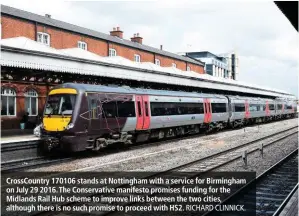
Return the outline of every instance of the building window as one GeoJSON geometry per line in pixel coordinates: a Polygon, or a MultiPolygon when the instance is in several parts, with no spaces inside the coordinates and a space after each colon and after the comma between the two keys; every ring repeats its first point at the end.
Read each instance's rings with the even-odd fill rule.
{"type": "Polygon", "coordinates": [[[155,64],[159,66],[160,66],[160,60],[159,59],[155,59],[155,64]]]}
{"type": "Polygon", "coordinates": [[[190,66],[187,66],[187,71],[191,71],[190,66]]]}
{"type": "Polygon", "coordinates": [[[114,49],[109,49],[109,56],[111,57],[112,56],[116,56],[117,54],[116,50],[114,49]]]}
{"type": "Polygon", "coordinates": [[[38,105],[38,95],[36,91],[32,89],[28,90],[24,95],[25,95],[25,111],[29,113],[30,116],[35,116],[37,115],[38,105]]]}
{"type": "Polygon", "coordinates": [[[176,68],[176,64],[174,63],[172,63],[172,67],[176,68]]]}
{"type": "Polygon", "coordinates": [[[15,90],[10,88],[5,88],[5,87],[1,89],[1,116],[15,116],[16,114],[16,94],[15,90]]]}
{"type": "Polygon", "coordinates": [[[87,50],[87,43],[86,42],[78,41],[78,48],[80,48],[84,50],[87,50]]]}
{"type": "Polygon", "coordinates": [[[37,42],[50,46],[50,35],[46,33],[42,32],[38,32],[37,35],[37,42]]]}
{"type": "Polygon", "coordinates": [[[140,56],[140,55],[135,54],[134,57],[134,61],[136,62],[140,62],[141,61],[140,56]]]}

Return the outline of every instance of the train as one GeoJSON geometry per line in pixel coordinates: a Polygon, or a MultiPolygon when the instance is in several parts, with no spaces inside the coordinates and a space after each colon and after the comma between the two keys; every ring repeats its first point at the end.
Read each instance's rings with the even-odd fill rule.
{"type": "Polygon", "coordinates": [[[208,94],[203,93],[133,88],[126,86],[112,86],[66,83],[54,87],[48,94],[43,114],[41,129],[41,139],[44,147],[49,151],[56,149],[68,152],[77,152],[89,150],[98,151],[112,144],[119,143],[130,144],[193,134],[203,131],[207,133],[227,128],[237,128],[247,125],[295,117],[297,113],[296,101],[292,99],[282,98],[271,99],[230,95],[208,94]]]}

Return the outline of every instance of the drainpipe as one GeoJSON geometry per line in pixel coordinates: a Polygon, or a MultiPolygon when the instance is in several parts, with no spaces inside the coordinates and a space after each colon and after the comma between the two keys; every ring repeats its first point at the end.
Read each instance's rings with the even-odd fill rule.
{"type": "Polygon", "coordinates": [[[109,58],[109,49],[110,45],[108,39],[107,41],[107,55],[109,58]]]}
{"type": "Polygon", "coordinates": [[[37,22],[35,22],[35,41],[37,41],[37,22]]]}

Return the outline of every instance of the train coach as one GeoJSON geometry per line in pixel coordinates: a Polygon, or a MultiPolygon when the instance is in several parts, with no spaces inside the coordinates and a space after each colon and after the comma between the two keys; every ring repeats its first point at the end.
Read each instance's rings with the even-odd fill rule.
{"type": "MultiPolygon", "coordinates": [[[[147,141],[153,139],[160,139],[191,134],[198,133],[202,130],[209,132],[215,130],[220,130],[226,127],[237,127],[252,123],[274,120],[276,115],[276,108],[277,104],[275,100],[267,99],[252,98],[174,91],[139,89],[124,87],[120,87],[67,83],[55,87],[50,92],[48,96],[44,111],[42,129],[42,138],[44,146],[49,150],[58,149],[69,152],[85,151],[89,149],[94,150],[100,150],[110,144],[117,143],[123,143],[128,144],[147,141]]],[[[285,111],[280,114],[281,118],[286,117],[285,111]]]]}

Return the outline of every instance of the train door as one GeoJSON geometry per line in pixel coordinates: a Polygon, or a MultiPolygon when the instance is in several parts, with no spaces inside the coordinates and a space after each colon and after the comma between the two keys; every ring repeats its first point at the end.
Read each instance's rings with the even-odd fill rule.
{"type": "Polygon", "coordinates": [[[211,116],[212,118],[211,113],[211,104],[209,100],[210,99],[203,99],[204,115],[204,123],[209,123],[211,120],[211,116]]]}
{"type": "Polygon", "coordinates": [[[102,100],[102,111],[101,115],[102,117],[101,124],[101,128],[103,131],[103,133],[116,133],[120,132],[120,127],[118,118],[117,113],[117,102],[112,94],[110,97],[105,96],[107,97],[106,98],[102,100]]]}
{"type": "Polygon", "coordinates": [[[101,116],[99,115],[100,111],[99,106],[100,108],[100,102],[97,94],[91,93],[90,92],[87,96],[88,101],[89,113],[89,128],[88,130],[90,134],[95,134],[95,135],[100,133],[101,125],[101,116]]]}
{"type": "Polygon", "coordinates": [[[245,100],[245,118],[249,119],[248,118],[250,117],[249,104],[248,100],[245,100]]]}
{"type": "Polygon", "coordinates": [[[207,99],[208,114],[208,122],[211,122],[212,120],[212,108],[211,104],[210,99],[207,99]]]}
{"type": "Polygon", "coordinates": [[[135,98],[136,116],[137,121],[136,126],[136,130],[145,130],[149,129],[150,123],[150,115],[149,108],[150,110],[149,101],[149,97],[146,95],[136,95],[135,98]]]}
{"type": "Polygon", "coordinates": [[[143,118],[144,116],[143,125],[143,129],[145,130],[149,129],[150,125],[150,108],[149,97],[148,95],[144,95],[143,97],[142,95],[143,103],[144,114],[143,118]]]}
{"type": "Polygon", "coordinates": [[[269,116],[270,114],[269,105],[268,101],[266,101],[266,105],[265,110],[266,116],[269,116]]]}

